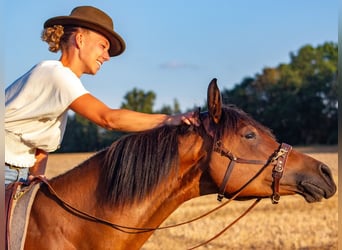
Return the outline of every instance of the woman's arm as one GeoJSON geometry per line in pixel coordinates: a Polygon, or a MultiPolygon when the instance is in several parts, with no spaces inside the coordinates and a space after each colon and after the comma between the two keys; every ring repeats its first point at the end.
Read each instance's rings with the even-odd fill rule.
{"type": "Polygon", "coordinates": [[[76,99],[70,106],[70,109],[93,122],[102,127],[109,129],[128,132],[135,132],[147,130],[161,126],[165,124],[178,125],[183,122],[187,124],[197,124],[197,120],[192,117],[192,113],[170,116],[162,114],[149,114],[123,109],[111,109],[102,102],[90,94],[85,94],[76,99]]]}

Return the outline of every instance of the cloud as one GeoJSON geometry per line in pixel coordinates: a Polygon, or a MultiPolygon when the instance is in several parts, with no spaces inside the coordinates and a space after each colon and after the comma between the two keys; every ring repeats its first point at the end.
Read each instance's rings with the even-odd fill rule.
{"type": "Polygon", "coordinates": [[[199,67],[198,65],[186,63],[173,60],[175,61],[171,61],[160,64],[160,68],[163,69],[198,69],[199,67]]]}

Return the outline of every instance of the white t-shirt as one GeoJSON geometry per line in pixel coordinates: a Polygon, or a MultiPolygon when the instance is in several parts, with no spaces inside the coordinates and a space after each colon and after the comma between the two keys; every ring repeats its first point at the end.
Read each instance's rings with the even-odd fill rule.
{"type": "Polygon", "coordinates": [[[77,98],[89,92],[84,87],[79,78],[68,68],[63,66],[60,61],[44,61],[36,65],[7,88],[5,92],[5,162],[20,167],[30,167],[34,165],[35,159],[35,152],[37,148],[50,152],[55,151],[59,146],[63,137],[66,125],[69,105],[77,98]]]}

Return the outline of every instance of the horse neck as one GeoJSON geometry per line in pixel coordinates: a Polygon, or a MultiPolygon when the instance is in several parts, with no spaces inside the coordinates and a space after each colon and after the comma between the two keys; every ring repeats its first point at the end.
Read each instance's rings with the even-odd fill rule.
{"type": "Polygon", "coordinates": [[[78,166],[63,174],[54,178],[50,181],[56,193],[66,201],[70,203],[77,208],[82,209],[96,206],[96,190],[98,179],[99,179],[100,161],[104,152],[100,152],[89,159],[83,162],[78,166]]]}
{"type": "MultiPolygon", "coordinates": [[[[105,152],[101,152],[91,158],[69,172],[52,180],[51,183],[59,194],[68,202],[79,209],[104,219],[120,225],[135,227],[157,227],[174,211],[183,203],[188,200],[201,195],[202,193],[200,182],[203,176],[203,172],[207,151],[203,148],[204,140],[198,135],[193,133],[179,138],[179,162],[178,171],[171,175],[159,185],[152,194],[145,199],[125,206],[120,208],[97,204],[96,194],[98,195],[96,188],[99,180],[101,164],[104,158],[105,152]]],[[[141,234],[130,234],[122,233],[112,229],[102,236],[107,239],[123,239],[122,248],[128,249],[127,246],[132,247],[129,249],[139,249],[152,234],[154,232],[141,234]]]]}
{"type": "MultiPolygon", "coordinates": [[[[200,181],[203,171],[200,162],[206,155],[203,145],[203,139],[195,133],[179,138],[179,161],[178,172],[175,171],[157,187],[153,193],[149,195],[146,199],[129,204],[122,207],[114,207],[100,206],[97,204],[89,204],[97,211],[92,211],[99,216],[120,225],[142,228],[147,227],[157,227],[173,212],[184,202],[195,197],[200,196],[200,181]]],[[[132,246],[132,249],[139,248],[154,232],[141,234],[119,234],[119,238],[124,239],[126,245],[132,246]]],[[[98,178],[98,169],[104,155],[100,154],[90,159],[88,164],[93,167],[81,173],[83,178],[90,182],[98,178]]],[[[93,193],[88,188],[86,192],[93,193]]],[[[87,197],[94,201],[95,198],[87,197]]],[[[114,229],[113,234],[118,234],[114,229]]],[[[112,238],[116,237],[112,234],[112,238]]]]}
{"type": "Polygon", "coordinates": [[[174,211],[183,203],[186,201],[201,195],[200,186],[200,181],[203,171],[201,164],[206,155],[206,153],[203,147],[203,139],[195,133],[179,139],[179,168],[178,173],[175,173],[168,178],[162,183],[159,186],[148,199],[138,204],[139,208],[143,215],[140,222],[141,226],[150,226],[154,227],[159,225],[174,211]]]}

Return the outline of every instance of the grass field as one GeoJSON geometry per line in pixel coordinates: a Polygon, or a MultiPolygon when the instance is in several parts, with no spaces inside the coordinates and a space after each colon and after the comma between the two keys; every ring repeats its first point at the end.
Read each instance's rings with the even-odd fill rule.
{"type": "MultiPolygon", "coordinates": [[[[338,193],[331,198],[318,203],[309,204],[300,196],[281,197],[279,205],[273,205],[269,199],[263,200],[246,216],[219,238],[209,244],[197,249],[259,249],[264,250],[275,249],[328,250],[338,248],[338,193]]],[[[199,221],[184,226],[155,232],[142,249],[147,250],[181,250],[189,248],[202,242],[213,236],[241,214],[253,201],[234,201],[227,206],[199,221]]],[[[218,205],[215,195],[193,199],[185,203],[170,216],[163,224],[167,225],[185,221],[203,213],[218,205]]],[[[47,176],[51,177],[66,171],[88,158],[92,154],[86,153],[78,153],[76,154],[53,154],[49,156],[47,176]]],[[[332,169],[336,183],[338,183],[338,160],[337,147],[305,147],[296,149],[306,153],[328,165],[332,169]]]]}

